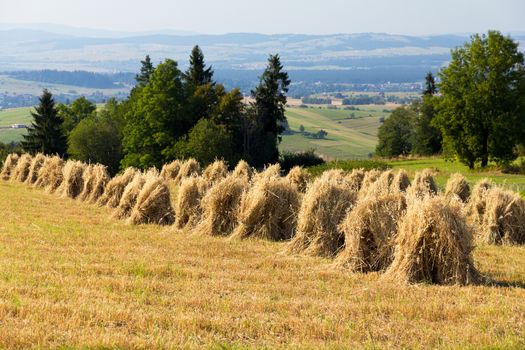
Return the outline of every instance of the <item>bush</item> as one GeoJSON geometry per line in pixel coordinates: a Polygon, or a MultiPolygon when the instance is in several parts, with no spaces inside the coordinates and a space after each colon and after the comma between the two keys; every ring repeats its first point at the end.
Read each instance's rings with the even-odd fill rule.
{"type": "Polygon", "coordinates": [[[314,176],[318,176],[325,171],[332,169],[341,169],[345,171],[350,171],[354,169],[359,169],[370,170],[374,169],[383,170],[389,169],[391,167],[386,163],[381,161],[371,160],[350,160],[348,161],[334,161],[323,164],[312,166],[307,168],[310,173],[314,176]]]}
{"type": "Polygon", "coordinates": [[[285,152],[281,154],[279,162],[283,171],[287,172],[296,166],[310,167],[317,165],[324,164],[325,162],[322,158],[315,154],[315,151],[312,149],[307,151],[292,153],[294,152],[285,152]]]}

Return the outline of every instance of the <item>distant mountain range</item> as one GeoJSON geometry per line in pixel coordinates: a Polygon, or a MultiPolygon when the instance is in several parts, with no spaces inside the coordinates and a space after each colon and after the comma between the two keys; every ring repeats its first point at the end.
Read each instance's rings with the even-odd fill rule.
{"type": "MultiPolygon", "coordinates": [[[[441,35],[421,37],[374,33],[320,35],[232,33],[221,35],[210,35],[171,31],[128,33],[48,25],[0,25],[0,71],[40,70],[45,69],[68,70],[83,70],[97,72],[137,72],[141,61],[148,53],[156,63],[166,58],[176,59],[184,69],[192,47],[198,43],[203,49],[207,62],[215,68],[218,77],[232,84],[241,84],[254,80],[261,71],[269,54],[279,53],[294,82],[340,84],[351,83],[364,84],[405,83],[421,81],[427,71],[436,71],[448,62],[451,49],[468,41],[468,35],[441,35]]],[[[525,34],[512,35],[525,48],[525,34]]]]}

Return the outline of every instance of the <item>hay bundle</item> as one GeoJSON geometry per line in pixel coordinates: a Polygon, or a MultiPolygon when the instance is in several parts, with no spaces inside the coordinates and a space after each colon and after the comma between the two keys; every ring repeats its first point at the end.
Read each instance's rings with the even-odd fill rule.
{"type": "Polygon", "coordinates": [[[106,205],[110,208],[116,208],[119,204],[123,193],[126,187],[133,179],[138,171],[134,168],[127,168],[122,174],[115,177],[108,182],[105,189],[103,195],[99,199],[97,203],[101,206],[105,206],[106,205]]]}
{"type": "Polygon", "coordinates": [[[217,160],[206,167],[203,173],[203,177],[210,185],[216,183],[225,178],[228,174],[228,167],[226,163],[222,160],[217,160]]]}
{"type": "Polygon", "coordinates": [[[482,240],[489,244],[525,244],[525,202],[519,195],[513,192],[503,190],[498,188],[494,188],[489,191],[486,197],[486,207],[482,222],[482,240]]]}
{"type": "Polygon", "coordinates": [[[171,201],[169,189],[164,180],[159,177],[150,175],[145,175],[145,182],[137,198],[136,203],[127,222],[129,224],[139,225],[140,224],[147,224],[170,225],[175,221],[175,214],[171,205],[171,201]]]}
{"type": "Polygon", "coordinates": [[[23,154],[23,155],[19,157],[18,161],[15,168],[14,169],[11,176],[11,180],[20,182],[24,183],[27,178],[28,177],[32,161],[32,158],[30,154],[23,154]]]}
{"type": "Polygon", "coordinates": [[[110,178],[108,171],[106,166],[99,164],[95,164],[93,165],[88,165],[85,169],[83,175],[83,189],[81,193],[78,198],[83,201],[87,201],[93,203],[97,201],[103,194],[106,186],[110,178]]]}
{"type": "Polygon", "coordinates": [[[407,195],[411,198],[417,199],[421,199],[429,196],[431,197],[437,195],[438,189],[433,177],[433,173],[430,169],[426,169],[422,171],[415,174],[414,180],[410,187],[407,190],[407,195]]]}
{"type": "Polygon", "coordinates": [[[178,192],[178,196],[175,207],[176,218],[175,225],[176,229],[194,228],[201,219],[202,213],[201,200],[207,189],[207,181],[200,177],[193,176],[188,178],[183,179],[178,192]]]}
{"type": "Polygon", "coordinates": [[[359,196],[360,198],[371,197],[375,197],[385,195],[391,193],[391,187],[395,177],[394,172],[390,170],[388,171],[382,172],[376,180],[360,191],[359,196]]]}
{"type": "Polygon", "coordinates": [[[163,166],[160,173],[160,177],[167,181],[172,180],[174,181],[177,177],[181,168],[181,164],[180,160],[176,160],[172,162],[163,166]]]}
{"type": "Polygon", "coordinates": [[[360,192],[360,196],[365,197],[372,185],[378,180],[382,173],[382,171],[375,169],[366,172],[361,184],[360,192]]]}
{"type": "Polygon", "coordinates": [[[250,181],[253,175],[253,168],[249,166],[250,165],[246,162],[247,161],[241,160],[234,169],[232,175],[236,177],[242,177],[249,181],[250,181]]]}
{"type": "Polygon", "coordinates": [[[405,170],[401,169],[397,173],[394,178],[391,185],[391,190],[393,193],[402,192],[406,192],[408,188],[409,188],[411,184],[407,173],[405,170]]]}
{"type": "Polygon", "coordinates": [[[38,173],[38,178],[35,184],[36,187],[45,188],[46,192],[53,193],[58,189],[62,182],[63,178],[63,174],[64,160],[57,156],[47,157],[44,162],[38,173]]]}
{"type": "Polygon", "coordinates": [[[265,168],[262,172],[256,173],[253,176],[252,180],[254,183],[260,180],[270,178],[277,178],[281,177],[281,168],[279,164],[275,164],[265,168]]]}
{"type": "Polygon", "coordinates": [[[351,173],[346,176],[346,180],[351,188],[355,190],[355,191],[359,191],[360,190],[365,176],[365,172],[364,169],[353,169],[351,173]]]}
{"type": "Polygon", "coordinates": [[[339,225],[342,221],[357,199],[357,193],[345,183],[338,182],[334,177],[329,174],[317,179],[308,190],[303,199],[299,213],[297,229],[297,233],[291,242],[289,248],[290,252],[295,253],[305,253],[309,255],[331,257],[335,256],[344,245],[344,237],[339,229],[339,225]]]}
{"type": "Polygon", "coordinates": [[[39,172],[43,165],[46,159],[46,156],[41,153],[37,153],[39,154],[36,154],[31,163],[28,176],[27,177],[25,183],[30,185],[35,184],[38,179],[38,176],[39,172]]]}
{"type": "Polygon", "coordinates": [[[120,219],[123,219],[129,217],[137,202],[137,199],[146,181],[146,177],[143,173],[137,172],[134,177],[132,181],[126,186],[121,197],[119,204],[113,214],[113,217],[120,219]]]}
{"type": "Polygon", "coordinates": [[[238,221],[238,212],[243,192],[248,188],[248,182],[244,177],[229,176],[211,188],[203,198],[201,202],[201,206],[203,210],[202,220],[196,228],[197,234],[210,235],[219,235],[226,236],[231,234],[237,225],[238,221]]]}
{"type": "Polygon", "coordinates": [[[309,183],[311,180],[311,176],[309,172],[305,169],[301,167],[297,166],[292,168],[289,172],[286,177],[291,184],[297,187],[298,191],[303,193],[306,192],[307,187],[309,183]]]}
{"type": "Polygon", "coordinates": [[[182,180],[186,178],[199,176],[201,172],[200,164],[194,159],[190,158],[182,164],[178,174],[175,180],[176,184],[181,184],[182,180]]]}
{"type": "Polygon", "coordinates": [[[490,180],[485,178],[481,180],[473,187],[469,201],[466,207],[467,216],[470,222],[476,225],[482,225],[483,217],[485,212],[487,195],[494,185],[490,180]]]}
{"type": "Polygon", "coordinates": [[[479,280],[479,276],[474,266],[471,254],[473,249],[471,228],[467,224],[459,203],[447,201],[444,197],[432,197],[420,202],[416,205],[410,205],[405,216],[400,222],[396,243],[394,260],[385,274],[394,279],[411,283],[424,282],[443,284],[466,284],[475,283],[479,280]]]}
{"type": "Polygon", "coordinates": [[[345,249],[337,256],[336,263],[353,271],[365,272],[385,270],[392,262],[399,219],[406,213],[406,200],[400,192],[377,197],[368,197],[359,202],[346,217],[340,227],[345,237],[345,249]]]}
{"type": "Polygon", "coordinates": [[[84,171],[87,167],[87,165],[79,161],[74,161],[70,160],[65,163],[63,170],[63,180],[57,192],[61,194],[62,197],[75,199],[79,196],[83,189],[83,175],[84,171]]]}
{"type": "Polygon", "coordinates": [[[294,234],[299,206],[299,194],[296,188],[291,185],[289,181],[283,178],[270,176],[260,178],[248,191],[243,194],[239,211],[239,225],[235,230],[232,236],[238,238],[247,238],[251,237],[276,241],[289,240],[294,234]]]}
{"type": "Polygon", "coordinates": [[[19,157],[17,154],[13,153],[14,154],[9,154],[4,162],[3,166],[2,171],[0,175],[3,180],[8,180],[11,178],[13,170],[15,169],[19,159],[19,157]]]}
{"type": "Polygon", "coordinates": [[[466,179],[463,175],[459,173],[455,173],[449,178],[446,185],[445,194],[446,197],[456,197],[460,199],[464,203],[468,202],[470,195],[470,187],[466,179]]]}

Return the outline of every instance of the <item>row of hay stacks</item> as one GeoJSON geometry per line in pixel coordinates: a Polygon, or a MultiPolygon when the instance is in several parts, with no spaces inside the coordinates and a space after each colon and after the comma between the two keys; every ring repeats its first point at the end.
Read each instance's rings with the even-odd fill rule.
{"type": "Polygon", "coordinates": [[[516,194],[497,187],[485,179],[471,189],[464,176],[457,174],[450,177],[443,194],[439,191],[430,169],[417,173],[411,183],[405,171],[354,170],[349,173],[339,170],[329,170],[314,180],[305,169],[296,167],[283,178],[279,165],[272,165],[258,173],[242,160],[231,172],[223,161],[216,161],[204,169],[193,159],[166,164],[159,173],[155,168],[144,172],[131,168],[110,180],[104,166],[62,160],[57,157],[9,155],[0,175],[3,180],[23,181],[59,195],[105,206],[113,210],[113,216],[133,224],[151,223],[169,225],[173,224],[176,229],[202,235],[287,241],[287,252],[334,259],[334,265],[358,272],[381,272],[400,281],[460,284],[474,283],[480,280],[471,256],[475,240],[491,244],[525,244],[525,202],[516,194]]]}

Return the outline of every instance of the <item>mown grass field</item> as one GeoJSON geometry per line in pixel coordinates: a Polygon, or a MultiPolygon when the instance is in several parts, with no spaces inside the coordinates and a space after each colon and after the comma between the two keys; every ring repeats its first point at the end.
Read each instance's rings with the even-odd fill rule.
{"type": "MultiPolygon", "coordinates": [[[[30,112],[32,108],[26,107],[18,108],[0,110],[0,127],[9,127],[14,124],[22,124],[29,125],[32,119],[30,112]]],[[[26,129],[8,129],[0,128],[0,142],[7,143],[15,141],[19,141],[22,139],[22,135],[26,133],[26,129]]]]}
{"type": "Polygon", "coordinates": [[[295,152],[310,149],[315,149],[317,153],[331,159],[364,159],[374,152],[377,142],[377,134],[381,117],[387,117],[389,113],[384,111],[386,106],[365,105],[367,106],[358,106],[359,110],[354,111],[342,109],[314,108],[298,108],[292,107],[287,109],[286,114],[293,135],[284,135],[280,150],[295,152]],[[324,139],[309,138],[299,133],[299,129],[302,124],[307,132],[315,133],[322,129],[328,132],[328,136],[324,139]]]}
{"type": "Polygon", "coordinates": [[[0,348],[279,348],[525,348],[525,247],[478,246],[473,253],[478,269],[496,284],[470,287],[421,285],[408,286],[385,280],[378,274],[356,274],[334,268],[330,260],[284,254],[285,244],[254,240],[241,241],[198,236],[157,226],[128,226],[112,218],[106,209],[44,193],[23,184],[0,182],[0,212],[0,348]]]}

